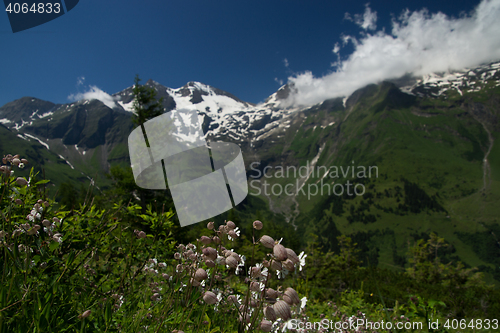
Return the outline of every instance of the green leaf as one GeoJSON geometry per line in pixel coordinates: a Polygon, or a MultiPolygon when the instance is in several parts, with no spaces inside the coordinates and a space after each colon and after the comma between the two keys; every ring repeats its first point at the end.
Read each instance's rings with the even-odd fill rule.
{"type": "Polygon", "coordinates": [[[37,185],[40,185],[45,184],[50,182],[50,180],[40,180],[42,181],[37,181],[39,182],[35,183],[35,187],[37,185]]]}
{"type": "Polygon", "coordinates": [[[52,251],[56,250],[59,246],[59,242],[51,242],[49,246],[50,251],[52,251]]]}

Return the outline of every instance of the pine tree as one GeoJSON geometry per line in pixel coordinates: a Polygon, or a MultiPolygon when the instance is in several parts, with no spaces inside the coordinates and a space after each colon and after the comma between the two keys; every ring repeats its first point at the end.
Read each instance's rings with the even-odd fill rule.
{"type": "Polygon", "coordinates": [[[159,99],[155,98],[157,94],[155,88],[146,86],[139,83],[141,80],[137,74],[134,82],[134,87],[133,91],[134,97],[133,108],[135,112],[132,121],[136,126],[140,126],[148,120],[163,114],[164,110],[163,103],[163,96],[159,99]]]}

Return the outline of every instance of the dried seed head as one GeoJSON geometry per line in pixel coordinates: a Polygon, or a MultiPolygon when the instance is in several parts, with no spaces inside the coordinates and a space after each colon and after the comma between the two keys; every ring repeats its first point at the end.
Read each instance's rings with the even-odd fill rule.
{"type": "Polygon", "coordinates": [[[268,320],[264,319],[261,322],[260,327],[263,332],[270,332],[272,328],[272,322],[268,320]]]}
{"type": "Polygon", "coordinates": [[[283,261],[287,259],[287,252],[284,246],[280,244],[276,244],[273,248],[273,253],[276,259],[280,261],[283,261]]]}
{"type": "Polygon", "coordinates": [[[257,230],[261,230],[263,226],[263,223],[260,221],[257,220],[253,222],[253,227],[257,230]]]}
{"type": "Polygon", "coordinates": [[[274,239],[269,236],[265,235],[260,238],[260,240],[261,244],[267,248],[273,248],[275,244],[274,239]]]}
{"type": "Polygon", "coordinates": [[[277,317],[281,318],[286,321],[290,319],[291,319],[291,309],[289,304],[284,301],[281,300],[276,302],[273,306],[273,308],[275,312],[277,317]]]}
{"type": "Polygon", "coordinates": [[[227,221],[226,224],[227,228],[230,230],[232,230],[236,228],[236,227],[235,223],[231,221],[227,221]]]}
{"type": "Polygon", "coordinates": [[[293,262],[289,259],[286,259],[286,260],[282,262],[282,266],[287,270],[291,272],[293,272],[295,269],[293,262]]]}
{"type": "Polygon", "coordinates": [[[300,299],[297,293],[294,289],[289,287],[289,288],[286,289],[284,293],[283,298],[287,303],[291,305],[296,304],[300,304],[300,299]]]}
{"type": "Polygon", "coordinates": [[[213,230],[214,228],[214,222],[210,222],[207,224],[207,228],[210,230],[213,230]]]}
{"type": "Polygon", "coordinates": [[[217,299],[216,295],[212,292],[211,291],[206,291],[203,297],[203,300],[208,304],[212,305],[217,303],[217,299]]]}
{"type": "Polygon", "coordinates": [[[213,261],[216,260],[217,256],[217,252],[214,248],[210,247],[209,247],[202,249],[203,254],[209,259],[213,261]]]}
{"type": "Polygon", "coordinates": [[[208,278],[207,272],[202,268],[198,268],[194,276],[195,280],[200,281],[204,280],[208,278]]]}
{"type": "Polygon", "coordinates": [[[267,319],[273,322],[277,320],[276,314],[272,306],[266,306],[268,307],[264,308],[264,314],[267,319]]]}

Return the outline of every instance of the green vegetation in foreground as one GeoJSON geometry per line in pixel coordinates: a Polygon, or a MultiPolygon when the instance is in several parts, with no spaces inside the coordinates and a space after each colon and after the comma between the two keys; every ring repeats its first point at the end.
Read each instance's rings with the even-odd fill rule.
{"type": "MultiPolygon", "coordinates": [[[[472,318],[479,319],[493,331],[498,322],[492,321],[500,311],[500,292],[484,282],[482,274],[454,262],[447,262],[449,244],[433,233],[410,248],[407,258],[408,268],[401,272],[379,268],[362,266],[357,244],[344,235],[337,238],[338,249],[333,252],[322,248],[316,236],[310,238],[304,251],[287,249],[291,243],[271,221],[241,221],[241,229],[233,222],[209,223],[198,236],[186,234],[180,238],[180,228],[173,224],[172,205],[154,205],[146,201],[135,203],[128,199],[126,175],[115,170],[114,188],[102,196],[95,196],[91,188],[78,207],[67,210],[43,194],[46,181],[36,181],[31,169],[30,180],[10,174],[27,165],[21,157],[7,154],[1,166],[0,199],[1,228],[0,267],[0,332],[278,332],[288,319],[290,325],[308,328],[307,332],[319,331],[312,323],[330,322],[348,326],[349,319],[402,326],[401,332],[455,332],[454,325],[462,332],[476,331],[469,327],[472,318]],[[429,328],[425,323],[440,322],[439,329],[429,328]]],[[[357,332],[370,332],[374,330],[359,326],[357,332]]],[[[240,218],[250,213],[239,212],[240,218]]],[[[334,327],[322,332],[334,332],[334,327]]]]}

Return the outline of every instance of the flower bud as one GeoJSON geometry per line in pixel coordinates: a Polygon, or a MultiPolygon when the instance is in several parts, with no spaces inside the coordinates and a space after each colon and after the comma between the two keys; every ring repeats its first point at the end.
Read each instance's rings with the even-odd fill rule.
{"type": "Polygon", "coordinates": [[[203,254],[209,259],[213,261],[216,260],[217,256],[217,252],[214,248],[210,247],[209,247],[202,249],[203,254]]]}
{"type": "Polygon", "coordinates": [[[263,319],[261,322],[260,327],[263,332],[270,332],[272,328],[272,322],[268,320],[263,319]]]}
{"type": "Polygon", "coordinates": [[[194,278],[198,281],[200,281],[204,280],[208,278],[207,272],[202,268],[198,268],[196,272],[194,278]]]}
{"type": "Polygon", "coordinates": [[[294,265],[298,263],[299,263],[300,260],[299,259],[295,252],[291,249],[290,248],[286,248],[287,254],[288,259],[290,259],[294,265]]]}
{"type": "Polygon", "coordinates": [[[25,178],[19,177],[16,179],[16,183],[20,186],[23,187],[27,185],[28,183],[28,182],[25,178]]]}
{"type": "Polygon", "coordinates": [[[52,224],[49,220],[45,219],[42,221],[42,224],[46,227],[48,227],[52,225],[52,224]]]}
{"type": "Polygon", "coordinates": [[[261,244],[267,248],[273,248],[275,244],[274,239],[269,236],[265,235],[260,238],[260,240],[261,244]]]}
{"type": "Polygon", "coordinates": [[[86,310],[86,311],[82,313],[79,317],[83,319],[84,318],[86,318],[90,316],[91,312],[91,310],[86,310]]]}
{"type": "Polygon", "coordinates": [[[25,164],[28,164],[29,163],[28,160],[24,159],[21,159],[21,162],[25,164]]]}
{"type": "Polygon", "coordinates": [[[14,158],[11,163],[16,166],[18,166],[21,162],[18,158],[14,158]]]}
{"type": "Polygon", "coordinates": [[[213,238],[213,242],[217,244],[220,244],[221,242],[219,237],[218,236],[214,236],[213,238]]]}
{"type": "Polygon", "coordinates": [[[24,202],[20,199],[16,199],[15,202],[17,205],[22,205],[23,203],[24,202]]]}
{"type": "Polygon", "coordinates": [[[273,306],[273,308],[275,312],[277,317],[281,318],[285,321],[291,319],[291,309],[289,304],[284,301],[281,300],[276,302],[273,306]]]}
{"type": "Polygon", "coordinates": [[[261,230],[263,226],[263,223],[260,221],[257,220],[253,222],[253,227],[257,230],[261,230]]]}
{"type": "Polygon", "coordinates": [[[200,282],[195,279],[191,278],[190,280],[190,284],[195,287],[200,286],[200,282]]]}
{"type": "Polygon", "coordinates": [[[207,228],[210,230],[213,230],[214,228],[214,222],[210,222],[207,224],[207,228]]]}
{"type": "Polygon", "coordinates": [[[226,224],[227,228],[230,230],[232,230],[236,228],[236,227],[235,223],[231,221],[227,221],[226,224]]]}
{"type": "Polygon", "coordinates": [[[207,267],[211,268],[216,266],[215,265],[214,261],[213,261],[209,259],[207,259],[206,261],[205,259],[205,265],[206,263],[207,267]]]}
{"type": "Polygon", "coordinates": [[[273,253],[276,259],[280,261],[283,261],[287,259],[287,252],[284,246],[280,244],[276,244],[273,248],[273,253]]]}
{"type": "Polygon", "coordinates": [[[217,303],[217,299],[216,295],[212,292],[211,291],[206,291],[203,297],[203,300],[208,304],[212,305],[217,303]]]}
{"type": "Polygon", "coordinates": [[[146,233],[143,231],[139,231],[141,232],[138,232],[137,236],[142,239],[147,237],[146,233]]]}
{"type": "Polygon", "coordinates": [[[174,258],[177,260],[181,259],[181,254],[178,252],[177,252],[174,254],[174,258]]]}
{"type": "Polygon", "coordinates": [[[273,322],[277,320],[276,314],[272,306],[266,306],[268,307],[264,308],[264,316],[269,320],[273,322]]]}

